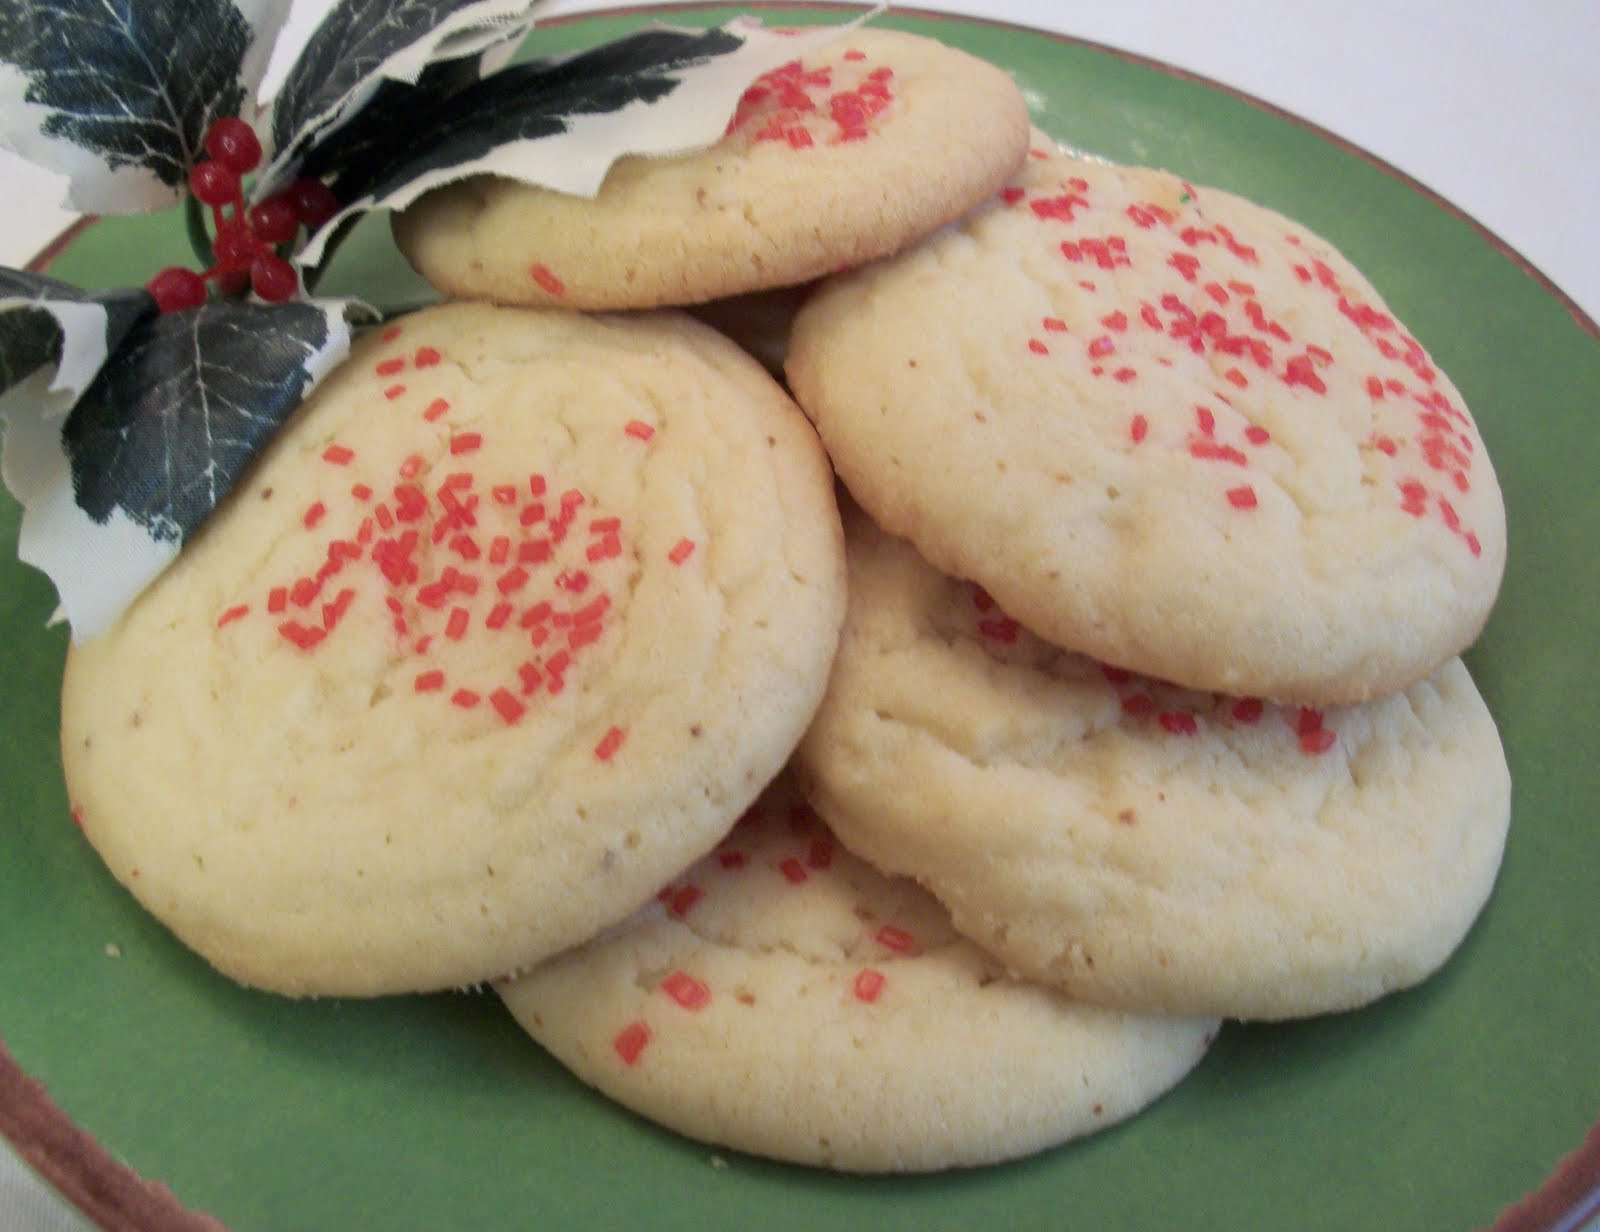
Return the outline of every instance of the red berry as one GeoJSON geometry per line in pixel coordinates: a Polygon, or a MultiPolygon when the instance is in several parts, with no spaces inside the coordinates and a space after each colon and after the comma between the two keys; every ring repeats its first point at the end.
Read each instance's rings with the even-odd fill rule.
{"type": "Polygon", "coordinates": [[[225,116],[214,121],[207,131],[204,140],[204,147],[212,159],[241,175],[254,170],[261,161],[262,149],[259,139],[249,124],[237,117],[225,116]]]}
{"type": "Polygon", "coordinates": [[[228,219],[218,226],[213,243],[213,248],[219,267],[224,270],[240,270],[248,268],[261,247],[247,224],[237,219],[228,219]]]}
{"type": "Polygon", "coordinates": [[[258,240],[273,245],[287,242],[293,239],[299,227],[299,217],[295,205],[286,194],[279,194],[264,200],[251,208],[247,215],[250,228],[258,240]]]}
{"type": "Polygon", "coordinates": [[[293,298],[299,289],[299,278],[294,266],[282,258],[270,253],[263,253],[255,258],[251,266],[251,284],[256,294],[262,299],[269,302],[282,302],[293,298]]]}
{"type": "Polygon", "coordinates": [[[250,273],[248,268],[232,270],[220,272],[216,277],[216,281],[219,292],[224,296],[236,297],[241,295],[250,288],[250,273]]]}
{"type": "Polygon", "coordinates": [[[197,200],[209,206],[221,206],[239,199],[242,191],[239,173],[222,163],[212,160],[198,162],[190,172],[189,181],[191,191],[197,200]]]}
{"type": "Polygon", "coordinates": [[[287,192],[296,209],[300,221],[313,230],[319,228],[340,210],[340,202],[329,187],[315,178],[300,178],[292,183],[287,192]]]}
{"type": "Polygon", "coordinates": [[[146,283],[146,288],[154,297],[160,312],[171,312],[200,306],[205,302],[207,295],[205,282],[197,272],[181,267],[169,267],[160,271],[146,283]]]}

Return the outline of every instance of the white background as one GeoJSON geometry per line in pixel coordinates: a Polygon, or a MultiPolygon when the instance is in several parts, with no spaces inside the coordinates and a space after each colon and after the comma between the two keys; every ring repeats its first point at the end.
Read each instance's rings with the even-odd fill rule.
{"type": "MultiPolygon", "coordinates": [[[[1600,318],[1600,250],[1593,224],[1600,201],[1600,93],[1594,60],[1600,47],[1600,7],[1590,0],[1317,0],[1313,3],[1255,0],[926,0],[919,6],[1041,27],[1138,53],[1223,82],[1305,117],[1391,163],[1456,204],[1528,259],[1593,318],[1600,318]]],[[[17,266],[29,260],[72,219],[53,179],[0,152],[0,262],[17,266]]],[[[9,1232],[76,1232],[89,1226],[29,1178],[13,1156],[0,1147],[0,1227],[9,1232]]],[[[605,0],[551,0],[543,11],[553,16],[617,6],[605,0]]],[[[297,0],[295,24],[304,29],[322,0],[297,0]]]]}

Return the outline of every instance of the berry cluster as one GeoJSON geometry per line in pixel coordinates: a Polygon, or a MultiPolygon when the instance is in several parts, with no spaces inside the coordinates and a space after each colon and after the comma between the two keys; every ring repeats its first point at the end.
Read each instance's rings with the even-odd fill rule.
{"type": "Polygon", "coordinates": [[[266,302],[282,302],[294,297],[301,287],[298,273],[282,252],[297,236],[302,225],[314,230],[335,214],[340,206],[332,191],[318,179],[298,178],[287,189],[245,209],[242,178],[261,164],[262,144],[249,124],[237,117],[221,117],[210,126],[203,141],[207,157],[196,162],[189,176],[189,189],[196,201],[211,209],[214,263],[201,273],[182,267],[163,268],[146,285],[163,313],[200,306],[208,296],[207,284],[214,282],[223,295],[238,295],[249,289],[266,302]]]}

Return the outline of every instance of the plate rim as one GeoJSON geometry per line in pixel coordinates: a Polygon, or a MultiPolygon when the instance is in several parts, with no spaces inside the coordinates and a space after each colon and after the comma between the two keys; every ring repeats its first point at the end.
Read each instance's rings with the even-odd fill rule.
{"type": "MultiPolygon", "coordinates": [[[[735,8],[756,13],[778,10],[837,15],[907,16],[920,21],[977,26],[1080,47],[1234,98],[1256,110],[1303,129],[1329,145],[1363,161],[1469,227],[1563,308],[1582,332],[1600,342],[1600,323],[1534,262],[1476,216],[1393,163],[1319,123],[1243,89],[1167,61],[1088,38],[1008,20],[914,6],[834,3],[823,0],[670,0],[666,3],[640,3],[561,15],[537,21],[530,32],[602,20],[644,18],[735,8]]],[[[10,1054],[0,1033],[0,1134],[19,1158],[79,1212],[109,1232],[226,1232],[226,1224],[183,1203],[166,1185],[144,1177],[114,1157],[94,1135],[76,1124],[10,1054]]],[[[1503,1209],[1487,1232],[1576,1232],[1579,1220],[1600,1214],[1600,1118],[1599,1114],[1582,1140],[1555,1162],[1540,1185],[1503,1209]]],[[[22,267],[43,274],[101,215],[83,215],[52,238],[22,267]]]]}

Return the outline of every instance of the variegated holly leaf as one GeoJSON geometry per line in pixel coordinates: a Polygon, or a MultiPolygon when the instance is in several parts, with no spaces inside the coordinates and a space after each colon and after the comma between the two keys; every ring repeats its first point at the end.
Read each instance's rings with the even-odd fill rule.
{"type": "Polygon", "coordinates": [[[743,91],[760,75],[802,55],[862,21],[798,33],[770,31],[743,17],[716,28],[687,30],[656,26],[567,59],[510,66],[443,100],[422,92],[394,97],[384,128],[370,132],[367,145],[310,155],[313,165],[327,167],[344,208],[309,240],[296,259],[310,267],[320,262],[329,239],[350,219],[375,209],[401,209],[430,189],[478,174],[491,174],[591,197],[616,159],[628,154],[673,155],[709,145],[721,137],[743,91]]]}
{"type": "MultiPolygon", "coordinates": [[[[278,154],[257,179],[254,195],[259,198],[277,191],[298,172],[307,152],[367,109],[386,83],[416,84],[430,66],[448,62],[453,66],[453,80],[464,74],[473,81],[481,74],[485,54],[518,42],[532,25],[531,11],[539,0],[338,0],[318,25],[272,99],[272,143],[278,154]]],[[[440,74],[424,86],[423,94],[431,94],[447,75],[440,74]]]]}
{"type": "MultiPolygon", "coordinates": [[[[273,305],[222,299],[196,309],[152,315],[138,321],[88,384],[64,421],[33,405],[11,406],[5,446],[6,480],[24,507],[18,555],[52,577],[76,639],[88,638],[103,629],[160,573],[227,494],[300,402],[349,351],[350,319],[365,311],[347,301],[310,301],[273,305]]],[[[27,392],[27,380],[11,394],[27,392]]]]}
{"type": "Polygon", "coordinates": [[[51,405],[45,412],[63,416],[135,325],[157,311],[151,294],[138,288],[91,293],[47,276],[0,267],[0,415],[20,397],[12,392],[31,380],[51,405]]]}
{"type": "Polygon", "coordinates": [[[177,203],[211,121],[226,114],[252,119],[253,95],[291,0],[117,0],[29,0],[25,3],[0,4],[0,142],[37,164],[67,175],[72,207],[94,213],[141,212],[177,203]]]}

